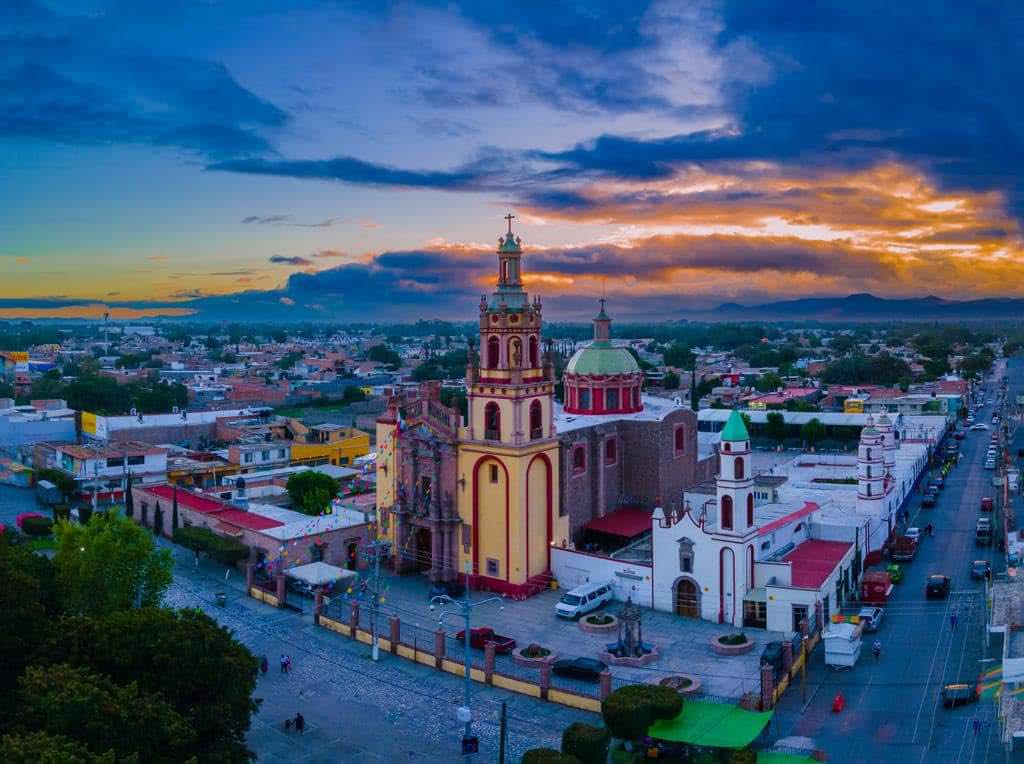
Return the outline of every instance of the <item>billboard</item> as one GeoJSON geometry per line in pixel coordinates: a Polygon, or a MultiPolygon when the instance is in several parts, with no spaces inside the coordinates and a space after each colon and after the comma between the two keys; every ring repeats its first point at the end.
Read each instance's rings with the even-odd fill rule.
{"type": "Polygon", "coordinates": [[[97,435],[97,416],[93,413],[83,411],[81,415],[81,420],[82,432],[88,434],[93,435],[97,435]]]}

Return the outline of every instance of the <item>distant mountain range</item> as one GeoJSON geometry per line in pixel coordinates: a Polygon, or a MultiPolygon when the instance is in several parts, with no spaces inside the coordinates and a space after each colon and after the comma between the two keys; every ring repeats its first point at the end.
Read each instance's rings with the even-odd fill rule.
{"type": "Polygon", "coordinates": [[[688,318],[704,320],[818,320],[822,321],[959,320],[990,319],[1015,320],[1024,319],[1024,299],[1008,298],[992,298],[962,301],[947,300],[933,296],[905,299],[887,299],[864,293],[834,298],[802,298],[747,306],[735,303],[723,303],[713,310],[687,313],[688,318]]]}

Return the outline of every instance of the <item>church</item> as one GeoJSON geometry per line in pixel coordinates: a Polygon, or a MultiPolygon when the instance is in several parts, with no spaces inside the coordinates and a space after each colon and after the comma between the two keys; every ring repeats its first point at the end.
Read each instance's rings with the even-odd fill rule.
{"type": "Polygon", "coordinates": [[[530,596],[551,584],[551,549],[574,547],[594,521],[614,516],[638,518],[649,532],[651,512],[666,496],[680,501],[684,488],[714,475],[714,456],[698,459],[696,417],[693,412],[642,394],[643,375],[632,354],[611,340],[611,323],[603,302],[594,321],[594,340],[571,357],[564,372],[564,404],[556,402],[553,360],[542,353],[542,301],[524,291],[521,239],[513,233],[510,214],[508,230],[498,240],[496,289],[479,303],[479,357],[470,346],[466,371],[467,417],[440,403],[440,383],[424,383],[416,393],[390,399],[386,413],[377,420],[377,503],[381,533],[391,543],[391,562],[396,572],[423,573],[437,587],[468,580],[472,587],[519,597],[530,596]]]}

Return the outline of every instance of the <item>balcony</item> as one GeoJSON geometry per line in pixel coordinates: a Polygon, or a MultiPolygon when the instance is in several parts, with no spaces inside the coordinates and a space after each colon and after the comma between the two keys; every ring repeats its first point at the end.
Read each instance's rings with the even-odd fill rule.
{"type": "Polygon", "coordinates": [[[485,432],[485,440],[500,440],[500,431],[496,430],[487,429],[485,432]]]}
{"type": "Polygon", "coordinates": [[[539,427],[537,428],[532,428],[530,431],[530,436],[531,440],[535,440],[542,439],[544,436],[543,428],[539,427]]]}

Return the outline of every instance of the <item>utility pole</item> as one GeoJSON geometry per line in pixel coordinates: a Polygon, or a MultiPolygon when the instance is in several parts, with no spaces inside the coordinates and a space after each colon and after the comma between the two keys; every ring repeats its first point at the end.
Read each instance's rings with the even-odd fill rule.
{"type": "Polygon", "coordinates": [[[370,600],[371,632],[371,655],[374,662],[379,661],[379,639],[376,620],[381,597],[380,563],[381,549],[386,543],[376,540],[367,545],[368,554],[372,554],[373,573],[367,586],[367,594],[370,600]]]}
{"type": "Polygon", "coordinates": [[[505,764],[506,752],[507,720],[507,714],[506,703],[504,700],[501,705],[500,720],[499,743],[499,753],[498,764],[505,764]]]}
{"type": "MultiPolygon", "coordinates": [[[[465,724],[462,751],[467,763],[471,754],[478,753],[478,739],[472,736],[471,685],[471,625],[472,609],[493,602],[502,602],[502,597],[491,597],[474,603],[470,602],[470,590],[469,583],[472,570],[472,565],[468,560],[465,565],[465,595],[462,601],[456,600],[447,595],[436,596],[431,598],[430,610],[434,610],[437,604],[454,606],[464,621],[464,705],[457,709],[457,719],[465,724]]],[[[445,609],[440,615],[438,622],[441,626],[448,615],[457,611],[445,609]]]]}

